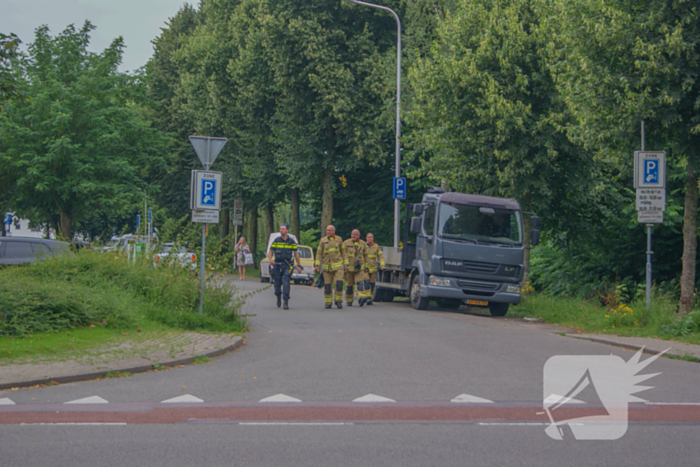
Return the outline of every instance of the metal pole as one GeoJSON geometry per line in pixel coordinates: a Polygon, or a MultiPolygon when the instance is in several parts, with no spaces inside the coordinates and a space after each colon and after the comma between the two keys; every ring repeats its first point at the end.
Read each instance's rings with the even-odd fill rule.
{"type": "MultiPolygon", "coordinates": [[[[388,11],[393,15],[397,23],[397,91],[396,114],[395,158],[395,177],[401,177],[401,172],[400,136],[401,134],[400,111],[401,93],[401,23],[399,17],[395,11],[388,7],[365,2],[357,0],[344,0],[349,2],[372,7],[388,11]]],[[[394,248],[398,248],[399,244],[399,236],[400,200],[396,199],[394,203],[394,248]]]]}
{"type": "MultiPolygon", "coordinates": [[[[203,310],[204,284],[205,258],[206,227],[206,223],[202,223],[202,245],[200,259],[200,290],[199,311],[201,314],[203,310]]],[[[206,157],[205,170],[209,170],[210,166],[210,156],[211,140],[207,136],[206,157]]]]}
{"type": "MultiPolygon", "coordinates": [[[[653,224],[647,224],[647,236],[646,267],[646,310],[649,311],[651,306],[652,271],[652,257],[653,253],[652,248],[652,230],[653,224]]],[[[645,123],[642,119],[641,126],[641,150],[645,152],[645,123]]]]}

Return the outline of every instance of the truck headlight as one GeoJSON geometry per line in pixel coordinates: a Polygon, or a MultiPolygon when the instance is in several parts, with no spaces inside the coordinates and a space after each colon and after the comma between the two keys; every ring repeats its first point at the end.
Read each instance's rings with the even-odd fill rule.
{"type": "Polygon", "coordinates": [[[447,287],[451,285],[450,281],[449,279],[445,279],[431,278],[430,280],[430,284],[436,286],[443,286],[447,287]]]}
{"type": "Polygon", "coordinates": [[[509,293],[520,293],[520,287],[516,285],[510,285],[506,287],[506,292],[509,293]]]}

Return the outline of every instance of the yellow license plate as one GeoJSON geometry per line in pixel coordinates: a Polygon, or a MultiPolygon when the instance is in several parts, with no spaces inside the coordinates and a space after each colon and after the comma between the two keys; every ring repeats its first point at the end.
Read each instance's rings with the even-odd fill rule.
{"type": "Polygon", "coordinates": [[[467,300],[467,305],[484,306],[488,306],[488,302],[487,301],[473,300],[467,300]]]}

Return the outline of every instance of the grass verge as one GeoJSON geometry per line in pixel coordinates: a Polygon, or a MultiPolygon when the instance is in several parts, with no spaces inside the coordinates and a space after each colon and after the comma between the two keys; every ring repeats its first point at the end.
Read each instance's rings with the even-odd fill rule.
{"type": "Polygon", "coordinates": [[[626,304],[613,300],[604,303],[599,299],[588,300],[566,297],[555,297],[536,293],[528,296],[517,306],[511,307],[508,315],[536,318],[549,323],[575,328],[586,332],[635,337],[649,337],[695,344],[700,344],[700,313],[696,311],[685,316],[679,316],[675,310],[676,302],[666,295],[655,294],[650,310],[646,311],[646,305],[643,299],[626,304]]]}

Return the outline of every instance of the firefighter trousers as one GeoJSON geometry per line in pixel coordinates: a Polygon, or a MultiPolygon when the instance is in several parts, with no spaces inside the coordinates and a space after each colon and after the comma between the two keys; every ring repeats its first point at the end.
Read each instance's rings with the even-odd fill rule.
{"type": "Polygon", "coordinates": [[[331,304],[334,302],[342,302],[343,278],[343,272],[342,268],[334,271],[323,270],[324,288],[324,300],[326,305],[331,304]]]}
{"type": "Polygon", "coordinates": [[[359,300],[366,298],[371,298],[369,279],[367,273],[363,270],[355,272],[345,272],[346,291],[345,294],[346,303],[352,304],[354,299],[354,294],[356,291],[359,300]]]}

